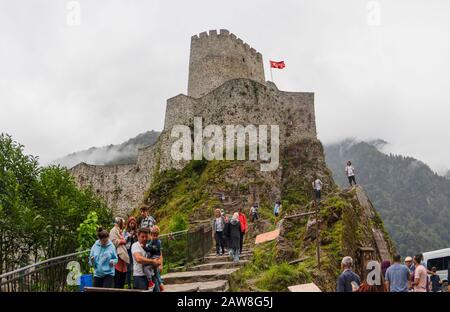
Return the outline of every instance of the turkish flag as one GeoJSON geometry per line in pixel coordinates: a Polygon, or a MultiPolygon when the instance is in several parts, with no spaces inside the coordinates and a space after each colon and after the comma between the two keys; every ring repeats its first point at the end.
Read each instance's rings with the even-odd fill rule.
{"type": "Polygon", "coordinates": [[[274,61],[270,61],[271,68],[283,69],[285,68],[285,64],[284,61],[280,61],[278,62],[274,61]]]}

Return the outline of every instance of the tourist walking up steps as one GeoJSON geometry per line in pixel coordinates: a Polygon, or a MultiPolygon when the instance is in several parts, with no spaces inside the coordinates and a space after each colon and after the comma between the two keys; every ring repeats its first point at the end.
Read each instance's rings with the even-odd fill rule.
{"type": "Polygon", "coordinates": [[[342,259],[341,264],[342,273],[338,278],[336,292],[353,292],[358,290],[361,282],[360,278],[357,274],[352,271],[353,263],[353,258],[347,256],[342,259]]]}
{"type": "Polygon", "coordinates": [[[315,194],[315,200],[318,202],[322,201],[321,200],[321,191],[323,186],[323,182],[321,181],[317,175],[316,174],[316,178],[314,182],[312,182],[312,184],[315,194]]]}
{"type": "Polygon", "coordinates": [[[259,207],[258,203],[254,203],[251,208],[250,211],[250,216],[251,222],[254,222],[259,219],[258,212],[258,205],[259,207]]]}
{"type": "Polygon", "coordinates": [[[215,209],[215,217],[213,220],[213,233],[215,234],[216,250],[216,255],[219,256],[223,255],[225,253],[223,232],[225,228],[225,219],[222,215],[220,209],[215,209]]]}
{"type": "Polygon", "coordinates": [[[393,263],[386,271],[385,276],[386,290],[390,292],[407,292],[410,287],[410,272],[409,268],[405,265],[401,264],[401,255],[397,254],[393,256],[393,263]]]}
{"type": "Polygon", "coordinates": [[[226,224],[225,233],[225,234],[228,239],[229,246],[230,250],[230,255],[232,258],[234,263],[238,263],[239,261],[240,252],[241,244],[240,246],[241,238],[241,225],[239,219],[240,217],[238,212],[237,212],[235,213],[234,213],[232,218],[229,223],[226,224]]]}
{"type": "Polygon", "coordinates": [[[109,238],[115,247],[118,258],[118,262],[115,266],[115,274],[114,287],[120,289],[124,288],[127,272],[127,266],[130,262],[127,249],[126,248],[126,241],[123,235],[123,231],[125,220],[117,216],[114,220],[114,227],[110,230],[109,238]]]}
{"type": "Polygon", "coordinates": [[[93,286],[101,288],[114,288],[114,279],[115,271],[114,267],[118,260],[116,249],[110,240],[108,231],[101,228],[97,229],[97,234],[98,240],[94,244],[91,249],[89,257],[89,265],[94,267],[94,277],[93,286]]]}
{"type": "Polygon", "coordinates": [[[137,223],[135,218],[131,216],[128,220],[124,234],[124,238],[126,241],[126,247],[130,261],[127,266],[127,271],[126,284],[128,285],[128,289],[132,289],[133,287],[132,282],[133,259],[131,251],[131,246],[138,240],[137,237],[137,223]]]}
{"type": "Polygon", "coordinates": [[[354,185],[352,184],[353,182],[355,186],[356,184],[357,186],[355,174],[355,170],[353,166],[352,165],[351,161],[349,161],[348,160],[347,165],[345,168],[345,172],[349,182],[351,188],[354,185]]]}
{"type": "Polygon", "coordinates": [[[247,233],[248,229],[247,220],[245,214],[242,213],[242,207],[239,208],[239,214],[238,212],[239,217],[240,229],[241,229],[240,234],[240,245],[239,252],[242,253],[244,239],[244,235],[247,233]]]}

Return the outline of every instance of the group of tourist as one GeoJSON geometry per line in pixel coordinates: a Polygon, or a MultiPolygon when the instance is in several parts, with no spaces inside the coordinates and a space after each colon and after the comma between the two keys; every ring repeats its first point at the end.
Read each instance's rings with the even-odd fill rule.
{"type": "Polygon", "coordinates": [[[216,209],[214,218],[212,221],[213,232],[215,236],[216,246],[216,255],[221,256],[225,254],[225,249],[229,249],[229,255],[233,260],[234,263],[239,262],[239,258],[243,248],[244,237],[248,230],[247,219],[241,208],[238,211],[233,213],[231,219],[226,215],[224,210],[216,209]]]}
{"type": "Polygon", "coordinates": [[[130,217],[126,223],[123,218],[117,217],[114,220],[114,226],[109,232],[103,228],[99,228],[97,232],[97,240],[91,248],[89,259],[89,263],[94,269],[94,275],[93,286],[103,288],[114,288],[123,289],[127,283],[128,288],[158,292],[164,290],[164,285],[161,276],[163,265],[162,245],[159,239],[160,229],[156,224],[156,220],[150,215],[148,206],[142,206],[140,210],[141,216],[139,227],[136,218],[130,217]]]}
{"type": "Polygon", "coordinates": [[[341,264],[342,272],[338,278],[336,292],[438,292],[442,291],[442,282],[436,272],[436,268],[432,266],[431,270],[427,270],[423,263],[423,255],[419,254],[413,257],[406,257],[403,265],[401,262],[401,256],[397,254],[393,256],[393,264],[388,260],[384,260],[381,264],[380,276],[374,276],[374,268],[368,269],[365,273],[365,280],[361,281],[360,277],[352,270],[353,264],[353,259],[348,256],[343,258],[341,264]]]}

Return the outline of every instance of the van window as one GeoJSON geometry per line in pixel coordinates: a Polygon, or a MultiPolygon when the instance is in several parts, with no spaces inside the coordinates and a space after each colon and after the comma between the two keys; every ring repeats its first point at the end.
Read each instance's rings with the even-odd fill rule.
{"type": "Polygon", "coordinates": [[[447,270],[449,267],[450,256],[446,256],[448,257],[445,257],[430,259],[427,261],[427,266],[428,270],[431,270],[432,267],[436,267],[438,271],[443,270],[447,270]]]}

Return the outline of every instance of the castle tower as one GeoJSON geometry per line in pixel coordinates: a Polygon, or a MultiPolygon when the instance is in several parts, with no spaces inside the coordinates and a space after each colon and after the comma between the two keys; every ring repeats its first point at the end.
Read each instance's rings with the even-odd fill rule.
{"type": "Polygon", "coordinates": [[[219,34],[216,30],[210,30],[209,33],[203,32],[198,35],[194,35],[191,39],[191,44],[189,68],[188,95],[195,98],[199,98],[218,87],[225,82],[232,79],[241,78],[247,78],[265,84],[263,60],[262,55],[227,30],[221,29],[219,34]]]}

